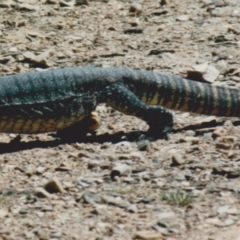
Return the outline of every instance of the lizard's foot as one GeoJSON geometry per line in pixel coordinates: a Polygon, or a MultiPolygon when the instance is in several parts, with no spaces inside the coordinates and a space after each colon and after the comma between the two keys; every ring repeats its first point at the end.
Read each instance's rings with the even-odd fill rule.
{"type": "Polygon", "coordinates": [[[147,121],[149,128],[148,133],[147,133],[150,138],[157,139],[164,139],[168,140],[169,138],[169,133],[171,132],[173,125],[173,116],[170,111],[167,110],[159,106],[148,106],[149,115],[149,119],[147,121]]]}
{"type": "Polygon", "coordinates": [[[94,112],[91,112],[89,116],[85,117],[80,123],[79,121],[79,127],[82,129],[86,129],[88,133],[89,132],[93,132],[95,131],[100,127],[101,123],[101,118],[97,112],[96,111],[92,111],[94,112]]]}
{"type": "Polygon", "coordinates": [[[98,114],[97,112],[93,111],[86,117],[79,122],[74,124],[73,125],[69,127],[58,131],[57,133],[57,137],[64,138],[68,138],[77,139],[86,136],[87,133],[91,133],[94,134],[96,130],[100,127],[101,123],[101,118],[98,114]]]}
{"type": "Polygon", "coordinates": [[[171,126],[166,126],[162,128],[162,126],[160,129],[155,126],[153,127],[149,127],[148,131],[147,132],[147,136],[149,140],[153,140],[162,139],[168,140],[170,139],[169,134],[171,132],[172,128],[171,126]]]}

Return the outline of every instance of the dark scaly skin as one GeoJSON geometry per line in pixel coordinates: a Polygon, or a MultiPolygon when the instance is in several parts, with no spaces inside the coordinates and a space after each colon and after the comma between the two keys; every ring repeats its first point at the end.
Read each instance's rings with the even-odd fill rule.
{"type": "Polygon", "coordinates": [[[163,134],[171,130],[173,123],[173,119],[172,115],[166,108],[202,114],[220,116],[240,116],[240,103],[239,98],[240,94],[239,89],[222,87],[186,80],[179,77],[141,70],[135,70],[120,68],[62,68],[64,69],[50,70],[41,72],[27,73],[0,77],[0,132],[13,133],[41,133],[62,130],[77,124],[83,119],[89,116],[99,103],[106,103],[115,109],[128,115],[135,116],[142,119],[148,123],[151,131],[157,133],[163,134]]]}

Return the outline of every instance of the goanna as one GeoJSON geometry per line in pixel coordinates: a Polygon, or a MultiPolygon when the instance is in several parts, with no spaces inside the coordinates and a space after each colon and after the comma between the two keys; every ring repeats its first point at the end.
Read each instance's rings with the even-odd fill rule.
{"type": "Polygon", "coordinates": [[[79,68],[66,68],[4,76],[0,77],[0,132],[11,133],[42,133],[56,131],[68,128],[79,124],[81,120],[91,115],[98,104],[105,103],[115,109],[125,114],[135,116],[147,122],[149,126],[149,132],[156,133],[160,135],[170,131],[173,125],[173,115],[165,108],[208,115],[223,116],[240,116],[240,90],[236,88],[228,88],[186,80],[176,76],[172,76],[149,71],[120,68],[95,68],[87,67],[79,68]]]}

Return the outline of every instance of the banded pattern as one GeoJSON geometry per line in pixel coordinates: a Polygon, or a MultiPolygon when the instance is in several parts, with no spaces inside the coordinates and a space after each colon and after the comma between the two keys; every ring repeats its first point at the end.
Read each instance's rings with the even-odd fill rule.
{"type": "Polygon", "coordinates": [[[191,81],[176,76],[172,76],[143,70],[135,70],[120,68],[64,68],[39,72],[27,73],[0,77],[0,132],[29,133],[38,133],[55,131],[67,128],[77,123],[86,117],[91,116],[91,113],[99,103],[106,103],[121,112],[138,117],[146,121],[150,125],[150,130],[155,131],[157,127],[161,133],[167,132],[173,126],[173,120],[172,115],[166,108],[208,115],[225,116],[240,116],[240,90],[236,88],[229,88],[191,81]]]}
{"type": "Polygon", "coordinates": [[[51,102],[47,104],[41,103],[35,105],[27,104],[11,106],[0,107],[1,111],[0,128],[1,132],[11,133],[9,132],[20,133],[39,133],[50,132],[63,129],[69,127],[75,123],[81,121],[85,117],[91,114],[91,112],[96,108],[96,103],[93,97],[87,96],[82,97],[58,101],[51,102]]]}
{"type": "MultiPolygon", "coordinates": [[[[212,85],[210,84],[197,82],[185,79],[175,76],[166,75],[153,72],[141,71],[137,71],[137,77],[135,78],[128,76],[126,82],[127,83],[135,80],[135,83],[131,90],[140,98],[140,100],[150,105],[160,105],[170,109],[208,115],[236,117],[240,117],[240,90],[237,88],[230,88],[212,85]]],[[[131,88],[131,84],[129,84],[129,88],[131,88]]]]}

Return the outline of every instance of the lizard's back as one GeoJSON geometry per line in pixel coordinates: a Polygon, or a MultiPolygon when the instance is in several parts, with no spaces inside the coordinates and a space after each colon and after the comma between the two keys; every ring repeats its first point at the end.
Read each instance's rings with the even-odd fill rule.
{"type": "Polygon", "coordinates": [[[33,133],[47,132],[54,131],[65,128],[80,120],[96,108],[96,91],[100,91],[100,88],[104,88],[105,84],[104,81],[99,81],[97,85],[97,79],[91,71],[90,69],[72,68],[63,68],[65,69],[60,69],[43,72],[36,72],[20,74],[16,75],[4,76],[0,78],[0,132],[33,133]]]}

